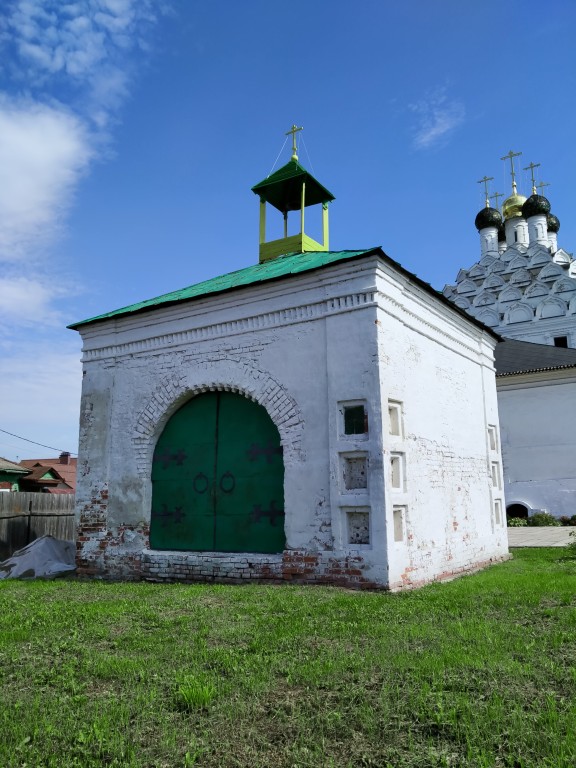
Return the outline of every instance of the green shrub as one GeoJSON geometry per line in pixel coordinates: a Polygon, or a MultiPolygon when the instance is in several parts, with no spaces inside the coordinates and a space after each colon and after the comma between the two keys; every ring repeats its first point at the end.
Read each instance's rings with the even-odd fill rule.
{"type": "Polygon", "coordinates": [[[527,519],[525,518],[520,518],[514,517],[509,519],[508,518],[507,525],[509,527],[523,527],[528,525],[527,519]]]}
{"type": "Polygon", "coordinates": [[[556,518],[550,514],[543,512],[534,514],[527,519],[527,525],[532,527],[549,526],[560,526],[561,522],[556,518]]]}
{"type": "Polygon", "coordinates": [[[566,548],[567,548],[569,552],[572,557],[576,558],[576,532],[571,532],[569,535],[570,541],[566,548]]]}

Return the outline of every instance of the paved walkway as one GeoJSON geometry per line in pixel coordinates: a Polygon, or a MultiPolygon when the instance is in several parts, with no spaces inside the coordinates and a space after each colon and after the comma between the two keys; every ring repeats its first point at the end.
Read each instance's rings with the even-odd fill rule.
{"type": "Polygon", "coordinates": [[[511,527],[507,528],[509,547],[562,547],[575,540],[574,538],[570,538],[570,532],[576,532],[576,527],[572,526],[552,527],[541,526],[543,527],[511,527]]]}

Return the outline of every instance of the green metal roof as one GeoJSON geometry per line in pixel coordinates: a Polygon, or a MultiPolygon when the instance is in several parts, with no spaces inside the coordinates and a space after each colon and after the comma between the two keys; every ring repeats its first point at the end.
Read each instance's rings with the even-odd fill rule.
{"type": "Polygon", "coordinates": [[[380,258],[436,299],[466,320],[500,341],[501,337],[493,330],[455,305],[440,292],[385,254],[379,246],[371,249],[338,251],[319,251],[288,254],[172,292],[82,321],[67,326],[74,330],[89,324],[152,310],[158,307],[168,306],[242,288],[246,286],[283,278],[323,268],[338,263],[374,255],[380,258]]]}
{"type": "Polygon", "coordinates": [[[69,325],[68,328],[73,329],[95,322],[145,311],[158,307],[201,298],[208,295],[220,293],[253,284],[289,276],[325,267],[338,262],[357,258],[371,254],[384,256],[382,250],[378,247],[366,250],[330,251],[322,252],[318,251],[295,254],[289,254],[233,272],[172,292],[69,325]]]}
{"type": "Polygon", "coordinates": [[[251,188],[251,190],[283,213],[292,210],[299,210],[301,206],[302,183],[305,182],[305,207],[322,203],[328,203],[336,198],[304,168],[295,160],[290,160],[287,164],[251,188]]]}

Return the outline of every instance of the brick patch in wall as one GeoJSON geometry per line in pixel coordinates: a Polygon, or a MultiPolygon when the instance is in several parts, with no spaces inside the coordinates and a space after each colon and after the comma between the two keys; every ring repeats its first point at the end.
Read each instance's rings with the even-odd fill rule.
{"type": "Polygon", "coordinates": [[[380,589],[386,586],[373,581],[366,576],[367,565],[359,554],[337,557],[332,554],[302,550],[286,550],[277,556],[251,553],[198,553],[164,552],[147,550],[142,553],[141,577],[159,581],[221,581],[235,583],[244,583],[248,581],[276,581],[298,583],[331,584],[360,589],[380,589]]]}

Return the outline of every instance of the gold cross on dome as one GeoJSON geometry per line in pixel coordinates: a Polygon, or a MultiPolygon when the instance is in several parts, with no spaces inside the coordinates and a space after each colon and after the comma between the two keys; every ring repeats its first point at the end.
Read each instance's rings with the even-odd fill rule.
{"type": "Polygon", "coordinates": [[[488,182],[492,180],[493,180],[494,177],[489,177],[485,176],[480,180],[476,183],[484,183],[485,187],[485,199],[486,207],[489,207],[489,199],[488,182]]]}
{"type": "Polygon", "coordinates": [[[532,194],[536,194],[537,192],[534,175],[534,169],[538,167],[540,167],[540,163],[536,164],[535,165],[532,161],[527,167],[522,170],[530,170],[531,174],[532,188],[532,194]]]}
{"type": "Polygon", "coordinates": [[[547,186],[551,185],[550,184],[545,182],[542,182],[536,185],[536,186],[540,191],[542,193],[544,188],[547,186]]]}
{"type": "Polygon", "coordinates": [[[511,149],[508,154],[501,158],[500,159],[504,161],[509,158],[511,164],[512,186],[513,190],[513,194],[517,194],[517,189],[516,185],[515,174],[513,159],[514,157],[518,157],[522,155],[522,152],[514,153],[511,149]]]}
{"type": "Polygon", "coordinates": [[[495,208],[498,210],[500,210],[499,206],[498,201],[499,198],[504,196],[503,193],[494,193],[491,197],[491,199],[495,199],[495,208]]]}
{"type": "Polygon", "coordinates": [[[291,128],[285,135],[287,136],[292,134],[292,160],[298,160],[297,150],[296,143],[296,133],[304,129],[301,127],[297,127],[294,123],[291,128]]]}

